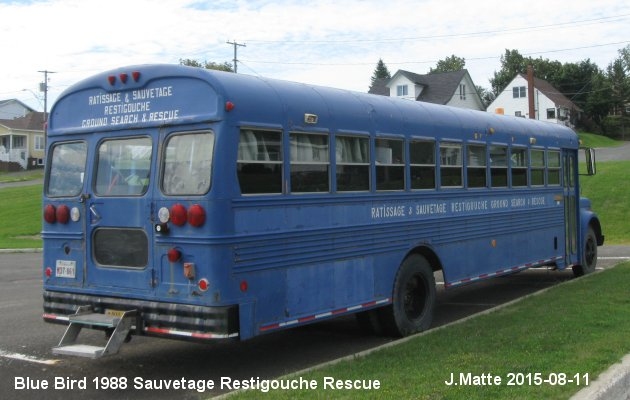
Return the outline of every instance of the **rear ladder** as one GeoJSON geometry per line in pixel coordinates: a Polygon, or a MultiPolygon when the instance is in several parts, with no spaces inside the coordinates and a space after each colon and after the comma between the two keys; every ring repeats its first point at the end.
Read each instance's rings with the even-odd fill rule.
{"type": "Polygon", "coordinates": [[[52,349],[53,354],[86,357],[95,359],[110,355],[116,354],[126,339],[136,319],[137,311],[135,310],[126,311],[122,316],[114,316],[98,313],[94,313],[90,306],[80,306],[74,315],[70,315],[68,319],[69,323],[65,333],[58,345],[52,349]],[[113,330],[105,347],[83,344],[77,344],[76,341],[79,334],[84,327],[98,329],[113,330]]]}

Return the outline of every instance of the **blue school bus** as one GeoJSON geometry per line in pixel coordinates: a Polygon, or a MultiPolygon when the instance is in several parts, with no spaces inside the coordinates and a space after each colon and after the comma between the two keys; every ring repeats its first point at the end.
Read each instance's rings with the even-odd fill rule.
{"type": "MultiPolygon", "coordinates": [[[[43,198],[43,320],[68,326],[55,353],[95,357],[114,353],[131,334],[198,340],[241,339],[351,313],[368,329],[396,336],[409,335],[430,327],[435,301],[435,272],[442,272],[446,289],[534,267],[571,268],[577,276],[595,270],[598,246],[604,242],[601,225],[588,200],[580,197],[577,135],[566,126],[297,83],[173,65],[141,65],[122,68],[93,76],[67,89],[52,107],[48,125],[46,171],[43,198]],[[110,336],[104,347],[76,343],[81,328],[104,329],[110,336]]],[[[594,152],[587,150],[588,171],[594,174],[594,152]]]]}

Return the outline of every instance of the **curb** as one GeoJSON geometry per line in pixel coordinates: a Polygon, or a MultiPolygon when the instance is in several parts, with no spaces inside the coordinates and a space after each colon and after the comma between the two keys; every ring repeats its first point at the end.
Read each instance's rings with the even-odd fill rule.
{"type": "Polygon", "coordinates": [[[23,248],[21,249],[0,249],[0,254],[7,253],[39,253],[43,252],[43,248],[23,248]]]}
{"type": "Polygon", "coordinates": [[[613,365],[601,374],[587,387],[581,390],[569,399],[572,400],[607,400],[612,399],[625,400],[630,399],[630,353],[622,358],[621,362],[613,365]]]}

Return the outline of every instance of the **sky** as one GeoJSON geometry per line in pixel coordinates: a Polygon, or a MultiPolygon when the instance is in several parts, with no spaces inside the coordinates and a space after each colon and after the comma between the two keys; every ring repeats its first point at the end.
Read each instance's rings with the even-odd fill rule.
{"type": "Polygon", "coordinates": [[[17,99],[41,112],[45,105],[40,87],[48,70],[48,110],[62,91],[75,83],[94,74],[123,66],[153,63],[179,63],[180,59],[233,63],[234,46],[225,42],[245,44],[237,47],[238,73],[260,76],[367,92],[378,60],[382,58],[392,75],[400,69],[422,74],[427,73],[440,60],[453,55],[464,58],[474,84],[490,89],[489,79],[501,68],[500,59],[507,49],[517,49],[522,55],[566,62],[579,62],[588,59],[604,69],[619,56],[618,50],[630,45],[630,3],[626,0],[531,0],[527,1],[491,0],[316,0],[160,0],[0,0],[0,100],[17,99]]]}

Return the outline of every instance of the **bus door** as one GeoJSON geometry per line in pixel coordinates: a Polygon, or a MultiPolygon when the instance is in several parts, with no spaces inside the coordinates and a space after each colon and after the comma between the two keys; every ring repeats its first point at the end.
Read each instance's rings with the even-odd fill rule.
{"type": "Polygon", "coordinates": [[[576,191],[577,158],[575,152],[568,150],[564,150],[562,155],[563,163],[563,180],[564,202],[565,226],[565,258],[568,265],[575,264],[578,260],[578,205],[579,197],[576,191]]]}
{"type": "Polygon", "coordinates": [[[89,186],[92,193],[84,194],[86,204],[87,268],[85,281],[88,287],[113,287],[125,290],[133,289],[135,293],[147,292],[152,290],[155,275],[150,247],[152,242],[153,230],[151,220],[151,208],[152,192],[150,184],[151,161],[153,156],[152,138],[148,136],[109,138],[97,142],[95,150],[93,180],[89,186]]]}

